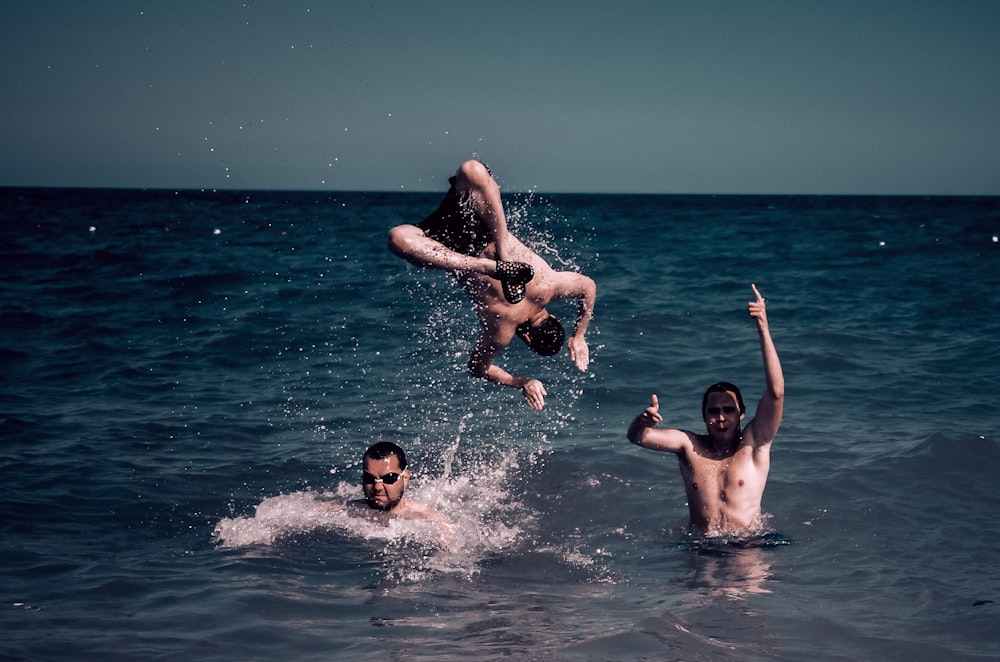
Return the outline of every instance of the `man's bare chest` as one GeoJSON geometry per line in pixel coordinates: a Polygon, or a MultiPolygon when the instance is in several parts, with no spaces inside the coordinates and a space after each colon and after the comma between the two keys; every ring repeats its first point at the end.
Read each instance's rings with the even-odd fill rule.
{"type": "Polygon", "coordinates": [[[753,459],[751,447],[743,446],[731,454],[720,457],[714,457],[704,453],[692,453],[682,465],[682,470],[688,482],[697,489],[704,490],[723,491],[741,487],[754,481],[757,472],[753,459]]]}

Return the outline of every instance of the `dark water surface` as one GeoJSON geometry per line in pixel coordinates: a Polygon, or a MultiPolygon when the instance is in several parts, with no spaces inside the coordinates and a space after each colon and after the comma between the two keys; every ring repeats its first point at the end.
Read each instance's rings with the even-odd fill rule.
{"type": "Polygon", "coordinates": [[[500,358],[504,367],[541,378],[550,394],[545,411],[532,412],[514,391],[467,378],[464,365],[478,330],[471,309],[446,274],[412,268],[384,249],[389,226],[420,219],[437,204],[438,195],[0,189],[0,320],[0,574],[0,658],[32,660],[264,659],[787,660],[985,660],[1000,657],[999,527],[1000,393],[1000,200],[993,198],[535,195],[507,198],[512,227],[553,263],[584,271],[599,283],[598,310],[590,333],[591,372],[577,373],[565,355],[542,360],[513,345],[500,358]],[[654,391],[670,424],[700,431],[699,400],[706,385],[722,378],[740,384],[751,409],[764,387],[756,332],[745,311],[752,281],[762,290],[787,383],[785,419],[774,445],[764,505],[772,535],[751,544],[695,541],[685,536],[686,504],[675,458],[630,446],[623,432],[654,391]],[[396,440],[411,454],[410,494],[449,515],[462,533],[455,553],[439,558],[418,522],[374,530],[322,507],[324,501],[358,497],[359,454],[376,439],[396,440]]]}

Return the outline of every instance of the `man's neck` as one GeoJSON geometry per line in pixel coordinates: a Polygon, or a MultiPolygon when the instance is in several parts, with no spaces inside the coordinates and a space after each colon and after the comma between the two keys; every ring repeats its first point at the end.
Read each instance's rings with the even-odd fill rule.
{"type": "Polygon", "coordinates": [[[738,427],[736,433],[733,437],[706,435],[705,448],[714,455],[723,457],[733,453],[738,449],[742,440],[742,433],[738,427]]]}

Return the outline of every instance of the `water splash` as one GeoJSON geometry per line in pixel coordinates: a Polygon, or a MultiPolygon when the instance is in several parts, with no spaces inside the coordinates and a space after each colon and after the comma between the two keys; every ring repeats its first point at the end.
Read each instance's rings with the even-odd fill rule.
{"type": "Polygon", "coordinates": [[[414,478],[406,497],[435,508],[448,519],[448,525],[442,527],[434,522],[396,518],[376,522],[346,504],[363,498],[360,486],[342,482],[333,491],[319,492],[307,490],[265,498],[256,507],[253,515],[221,519],[214,527],[213,538],[218,546],[229,549],[260,545],[274,545],[298,535],[320,535],[332,533],[366,543],[375,551],[394,560],[385,566],[396,579],[413,580],[435,571],[475,575],[479,562],[493,554],[506,553],[520,544],[523,532],[534,520],[534,515],[509,494],[510,477],[519,470],[517,453],[510,452],[486,465],[466,465],[458,468],[449,461],[446,474],[430,479],[414,478]]]}

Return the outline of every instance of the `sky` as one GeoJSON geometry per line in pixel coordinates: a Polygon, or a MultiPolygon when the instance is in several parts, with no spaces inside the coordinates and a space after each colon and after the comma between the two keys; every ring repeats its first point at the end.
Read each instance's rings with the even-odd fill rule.
{"type": "Polygon", "coordinates": [[[709,0],[703,1],[453,0],[194,0],[34,0],[0,5],[0,186],[112,187],[176,189],[442,191],[461,160],[476,156],[491,166],[503,191],[622,193],[1000,195],[1000,3],[993,0],[709,0]]]}

